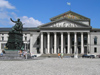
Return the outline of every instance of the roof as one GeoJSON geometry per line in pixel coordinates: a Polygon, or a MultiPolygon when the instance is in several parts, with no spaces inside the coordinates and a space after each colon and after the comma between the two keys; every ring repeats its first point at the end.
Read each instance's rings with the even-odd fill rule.
{"type": "MultiPolygon", "coordinates": [[[[30,30],[35,31],[39,30],[39,28],[35,27],[25,27],[24,26],[23,31],[32,31],[30,30]]],[[[12,28],[0,28],[0,32],[9,32],[11,29],[12,28]]]]}
{"type": "Polygon", "coordinates": [[[86,17],[76,13],[71,11],[67,11],[69,12],[66,12],[57,16],[56,16],[52,18],[49,19],[52,21],[57,20],[58,17],[58,19],[61,18],[65,17],[70,18],[71,17],[72,18],[75,20],[78,18],[76,17],[79,17],[78,20],[90,20],[90,19],[86,17]],[[71,16],[70,14],[72,14],[72,17],[71,16]],[[69,15],[69,16],[68,17],[68,15],[69,15]]]}
{"type": "Polygon", "coordinates": [[[91,27],[91,26],[86,25],[82,23],[72,20],[74,19],[69,19],[65,17],[64,18],[58,19],[54,21],[52,21],[48,23],[38,26],[40,28],[45,26],[49,26],[47,25],[52,24],[58,22],[62,20],[67,20],[72,22],[78,24],[88,27],[92,28],[91,27]]]}

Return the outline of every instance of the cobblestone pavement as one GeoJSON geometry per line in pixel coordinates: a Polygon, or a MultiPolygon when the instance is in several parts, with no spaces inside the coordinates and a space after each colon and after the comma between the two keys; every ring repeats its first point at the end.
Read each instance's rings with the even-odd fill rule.
{"type": "Polygon", "coordinates": [[[73,58],[62,58],[64,59],[56,58],[44,58],[40,59],[26,60],[18,61],[20,60],[13,61],[15,60],[9,61],[0,61],[0,75],[100,75],[100,59],[96,59],[84,58],[83,59],[81,58],[77,59],[73,58]]]}

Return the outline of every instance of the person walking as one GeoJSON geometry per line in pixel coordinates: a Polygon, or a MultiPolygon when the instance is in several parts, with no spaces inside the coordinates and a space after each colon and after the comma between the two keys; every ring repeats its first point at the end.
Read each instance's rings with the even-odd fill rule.
{"type": "Polygon", "coordinates": [[[61,58],[63,58],[63,53],[61,53],[61,58]]]}
{"type": "Polygon", "coordinates": [[[60,53],[58,53],[58,58],[60,58],[60,53]]]}
{"type": "Polygon", "coordinates": [[[27,51],[25,50],[24,49],[23,54],[25,58],[26,60],[27,58],[27,51]]]}
{"type": "Polygon", "coordinates": [[[22,55],[22,50],[20,50],[19,52],[20,58],[22,55]]]}

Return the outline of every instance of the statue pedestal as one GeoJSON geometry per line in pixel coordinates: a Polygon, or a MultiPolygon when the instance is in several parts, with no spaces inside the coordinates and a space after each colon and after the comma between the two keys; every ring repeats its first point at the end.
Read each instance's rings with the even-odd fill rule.
{"type": "Polygon", "coordinates": [[[0,59],[4,60],[8,60],[11,59],[9,60],[16,59],[23,59],[23,57],[20,57],[18,53],[18,50],[15,51],[11,50],[7,50],[6,49],[5,54],[4,53],[2,57],[0,57],[0,59]]]}
{"type": "Polygon", "coordinates": [[[14,51],[12,50],[8,50],[4,52],[6,53],[5,56],[12,57],[19,57],[18,50],[14,51]]]}
{"type": "Polygon", "coordinates": [[[8,40],[6,46],[9,50],[16,50],[14,49],[20,50],[23,45],[23,34],[22,33],[14,32],[9,32],[9,35],[8,40]]]}

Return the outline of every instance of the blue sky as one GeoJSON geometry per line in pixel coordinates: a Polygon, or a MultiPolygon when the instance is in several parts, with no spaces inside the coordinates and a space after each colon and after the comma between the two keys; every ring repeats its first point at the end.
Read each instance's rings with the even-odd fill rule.
{"type": "Polygon", "coordinates": [[[100,0],[0,0],[0,27],[11,27],[15,24],[11,22],[10,19],[11,17],[13,20],[17,20],[17,18],[20,18],[23,23],[25,24],[24,27],[37,27],[39,25],[44,24],[50,22],[50,20],[49,19],[53,17],[61,14],[70,10],[70,6],[66,4],[68,3],[66,2],[70,2],[71,4],[71,9],[72,11],[89,18],[91,19],[91,26],[94,28],[100,28],[100,0]]]}

